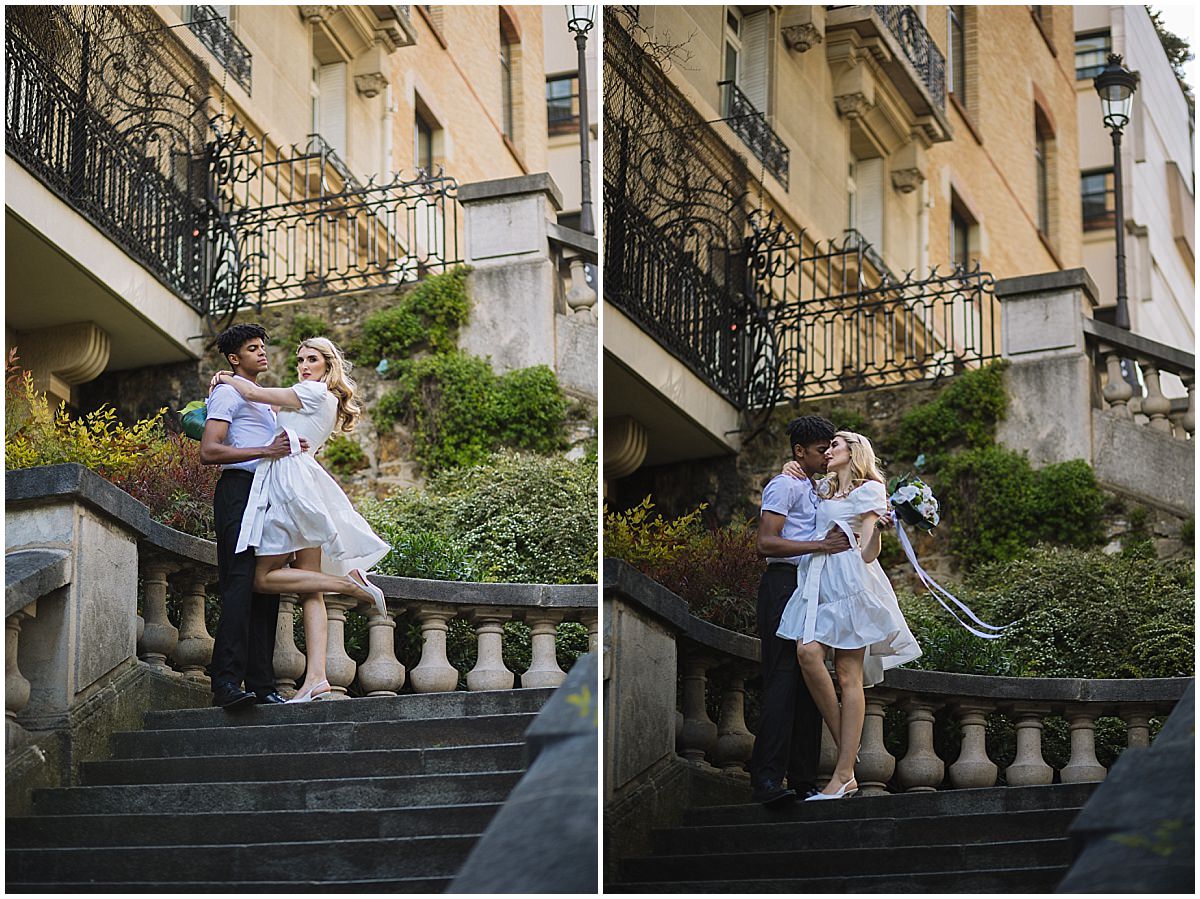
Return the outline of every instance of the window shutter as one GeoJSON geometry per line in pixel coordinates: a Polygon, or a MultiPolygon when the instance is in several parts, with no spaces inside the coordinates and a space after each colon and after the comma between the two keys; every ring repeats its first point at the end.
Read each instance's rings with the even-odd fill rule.
{"type": "Polygon", "coordinates": [[[346,158],[346,116],[347,64],[342,62],[321,66],[319,74],[319,132],[341,157],[346,158]]]}
{"type": "Polygon", "coordinates": [[[742,27],[742,54],[740,62],[740,76],[739,87],[758,111],[767,113],[768,91],[767,64],[768,54],[768,11],[765,10],[744,16],[742,27]]]}
{"type": "Polygon", "coordinates": [[[879,252],[883,252],[883,159],[879,158],[857,160],[855,176],[857,191],[858,230],[869,243],[879,252]]]}

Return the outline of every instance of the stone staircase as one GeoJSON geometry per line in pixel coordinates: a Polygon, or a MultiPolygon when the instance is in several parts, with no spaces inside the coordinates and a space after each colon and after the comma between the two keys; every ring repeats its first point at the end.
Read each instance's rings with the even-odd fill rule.
{"type": "Polygon", "coordinates": [[[969,893],[973,892],[1050,893],[1065,875],[1074,855],[1066,830],[1097,785],[1088,783],[1029,787],[1003,787],[862,797],[839,801],[798,803],[778,812],[750,804],[691,808],[683,825],[652,832],[652,855],[619,861],[617,882],[606,884],[606,891],[623,893],[706,892],[757,893],[969,893]]]}
{"type": "Polygon", "coordinates": [[[547,688],[500,691],[413,694],[285,706],[259,706],[237,715],[210,708],[146,714],[144,731],[116,733],[112,760],[82,763],[79,787],[34,791],[32,815],[6,821],[6,892],[175,892],[352,891],[441,892],[449,885],[473,846],[521,776],[525,765],[524,733],[553,691],[547,688]]]}

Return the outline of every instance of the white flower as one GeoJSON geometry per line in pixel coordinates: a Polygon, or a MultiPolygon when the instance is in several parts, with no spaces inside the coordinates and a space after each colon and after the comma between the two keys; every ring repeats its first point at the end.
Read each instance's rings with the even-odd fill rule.
{"type": "Polygon", "coordinates": [[[919,490],[914,486],[908,484],[897,489],[890,499],[895,503],[901,504],[912,501],[919,495],[919,490]]]}
{"type": "Polygon", "coordinates": [[[928,503],[924,502],[917,505],[916,508],[917,512],[925,519],[931,519],[937,512],[936,507],[928,503]]]}

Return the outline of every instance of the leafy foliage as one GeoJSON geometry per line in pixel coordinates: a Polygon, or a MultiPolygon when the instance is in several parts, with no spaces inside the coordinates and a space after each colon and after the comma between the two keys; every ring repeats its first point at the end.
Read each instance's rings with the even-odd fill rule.
{"type": "Polygon", "coordinates": [[[282,336],[275,338],[272,342],[289,349],[295,349],[304,340],[312,337],[329,336],[330,327],[326,321],[318,316],[303,312],[297,312],[292,318],[289,328],[282,336]]]}
{"type": "Polygon", "coordinates": [[[896,445],[897,452],[903,457],[912,458],[921,453],[944,452],[956,446],[983,447],[993,444],[996,422],[1005,415],[1008,403],[1002,374],[1008,363],[1000,361],[975,370],[969,370],[960,375],[933,401],[910,410],[901,420],[896,445]]]}
{"type": "Polygon", "coordinates": [[[359,443],[350,437],[342,434],[335,434],[329,438],[321,450],[322,461],[329,470],[338,475],[345,476],[367,467],[369,463],[365,453],[359,443]]]}
{"type": "Polygon", "coordinates": [[[461,266],[447,272],[427,277],[394,304],[368,317],[363,324],[360,338],[354,343],[352,355],[364,362],[388,359],[393,361],[406,358],[416,350],[425,349],[435,353],[449,353],[455,350],[460,327],[467,321],[470,304],[465,282],[470,268],[461,266]]]}

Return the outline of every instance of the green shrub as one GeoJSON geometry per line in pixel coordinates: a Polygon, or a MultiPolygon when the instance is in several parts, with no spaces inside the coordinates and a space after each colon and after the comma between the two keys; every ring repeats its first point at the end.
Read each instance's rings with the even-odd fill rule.
{"type": "Polygon", "coordinates": [[[341,476],[346,476],[367,467],[369,463],[367,457],[360,444],[352,438],[342,434],[335,434],[326,442],[321,451],[321,458],[327,468],[334,473],[341,476]]]}
{"type": "Polygon", "coordinates": [[[566,402],[553,372],[545,366],[537,366],[497,376],[486,359],[455,352],[423,357],[403,364],[398,385],[383,396],[372,413],[377,427],[384,431],[400,418],[412,432],[415,458],[429,471],[480,464],[490,453],[503,447],[545,453],[563,449],[566,402]]]}
{"type": "Polygon", "coordinates": [[[320,317],[303,312],[298,312],[293,315],[289,328],[282,334],[275,337],[271,342],[290,350],[296,349],[303,340],[313,337],[329,336],[330,327],[327,322],[320,317]]]}
{"type": "Polygon", "coordinates": [[[395,361],[408,357],[416,350],[427,349],[435,353],[449,353],[455,350],[460,327],[467,321],[470,305],[465,283],[470,268],[461,266],[447,272],[427,277],[391,305],[368,317],[362,325],[361,335],[353,345],[353,355],[364,363],[387,359],[395,361]]]}
{"type": "Polygon", "coordinates": [[[597,471],[594,464],[504,450],[489,457],[484,465],[441,472],[432,477],[424,491],[401,490],[380,501],[363,501],[361,511],[377,532],[395,548],[379,567],[382,573],[435,578],[443,570],[447,579],[526,583],[595,583],[597,575],[597,471]],[[459,570],[470,571],[470,577],[455,576],[459,570]]]}
{"type": "Polygon", "coordinates": [[[896,451],[903,458],[913,458],[922,453],[929,455],[932,461],[940,454],[956,446],[983,447],[993,443],[996,423],[1006,414],[1007,400],[1003,372],[1008,363],[994,362],[982,368],[967,371],[955,378],[935,400],[911,410],[902,417],[896,442],[896,451]]]}

